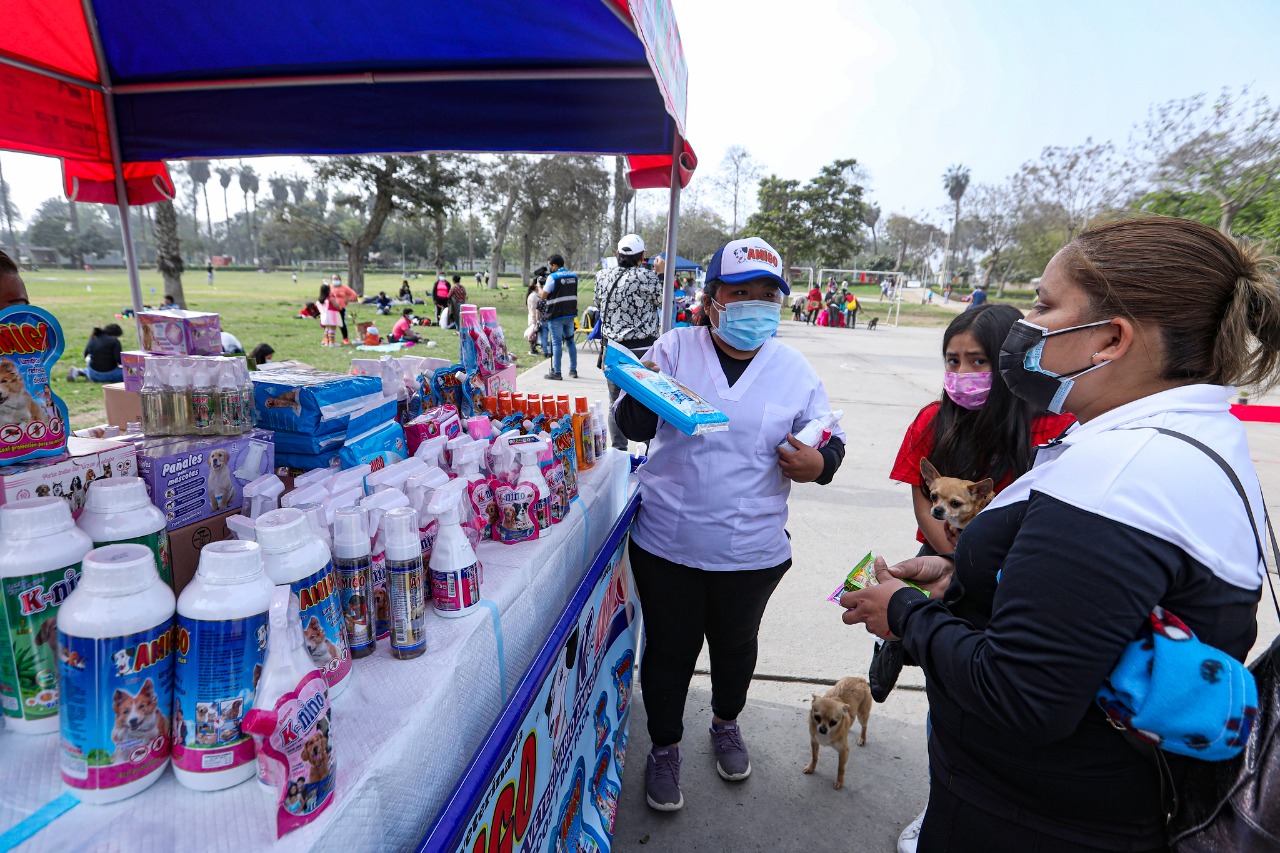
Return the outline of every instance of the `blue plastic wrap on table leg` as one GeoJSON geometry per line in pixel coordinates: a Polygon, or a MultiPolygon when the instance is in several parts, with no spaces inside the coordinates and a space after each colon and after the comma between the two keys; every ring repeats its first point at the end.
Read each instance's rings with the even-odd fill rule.
{"type": "Polygon", "coordinates": [[[505,704],[508,696],[505,661],[504,640],[499,607],[495,601],[487,599],[482,599],[477,603],[486,608],[490,613],[494,629],[501,697],[505,704]]]}

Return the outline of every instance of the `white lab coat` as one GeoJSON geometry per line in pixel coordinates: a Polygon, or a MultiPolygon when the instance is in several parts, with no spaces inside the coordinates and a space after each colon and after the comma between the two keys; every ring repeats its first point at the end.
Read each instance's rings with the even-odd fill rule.
{"type": "MultiPolygon", "coordinates": [[[[790,543],[785,532],[791,483],[779,469],[776,446],[811,420],[831,410],[824,386],[814,370],[797,350],[773,338],[761,348],[737,383],[730,388],[706,327],[689,327],[670,330],[655,343],[646,358],[729,416],[729,430],[691,438],[660,419],[647,461],[638,471],[642,501],[631,535],[639,546],[674,563],[710,571],[754,570],[777,566],[791,557],[790,543]]],[[[838,427],[834,434],[843,440],[845,435],[838,427]]]]}

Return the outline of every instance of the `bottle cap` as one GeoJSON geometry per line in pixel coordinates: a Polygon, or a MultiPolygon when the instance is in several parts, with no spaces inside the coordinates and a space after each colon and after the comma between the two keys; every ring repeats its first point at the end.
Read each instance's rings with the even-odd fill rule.
{"type": "Polygon", "coordinates": [[[388,559],[406,560],[421,556],[421,542],[419,536],[417,513],[410,507],[399,507],[387,511],[381,523],[386,539],[386,554],[388,559]]]}
{"type": "Polygon", "coordinates": [[[140,477],[114,477],[96,480],[88,490],[84,511],[103,514],[137,510],[153,506],[145,483],[140,477]]]}
{"type": "Polygon", "coordinates": [[[339,508],[334,514],[333,526],[334,548],[334,556],[344,558],[355,558],[370,554],[370,541],[367,531],[367,515],[364,509],[355,506],[339,508]]]}
{"type": "Polygon", "coordinates": [[[19,540],[34,539],[56,534],[75,527],[68,502],[61,498],[52,496],[13,502],[0,506],[0,537],[9,540],[19,540]]]}
{"type": "Polygon", "coordinates": [[[497,324],[498,320],[497,311],[496,307],[481,307],[479,310],[480,316],[483,322],[497,324]]]}
{"type": "Polygon", "coordinates": [[[152,583],[160,582],[153,553],[148,547],[137,544],[110,544],[92,550],[83,558],[82,565],[83,572],[78,587],[102,595],[112,596],[130,594],[144,589],[152,583]]]}
{"type": "Polygon", "coordinates": [[[256,520],[257,540],[264,554],[273,554],[286,552],[302,546],[312,539],[310,527],[303,513],[295,508],[283,508],[265,513],[256,520]]]}
{"type": "Polygon", "coordinates": [[[584,414],[589,412],[588,398],[585,396],[576,396],[574,399],[574,411],[580,414],[584,414]]]}
{"type": "Polygon", "coordinates": [[[221,583],[243,580],[261,575],[263,571],[260,546],[255,541],[220,541],[207,544],[200,550],[197,575],[208,582],[221,583]]]}

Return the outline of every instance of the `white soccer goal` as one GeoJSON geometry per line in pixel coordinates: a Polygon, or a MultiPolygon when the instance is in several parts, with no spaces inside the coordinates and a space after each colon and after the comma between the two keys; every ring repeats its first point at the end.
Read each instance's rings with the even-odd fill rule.
{"type": "Polygon", "coordinates": [[[879,283],[888,277],[891,284],[890,293],[892,303],[886,319],[887,324],[895,327],[899,325],[902,298],[901,291],[906,282],[906,274],[899,272],[880,270],[850,269],[819,268],[818,273],[819,287],[830,273],[833,278],[852,278],[849,284],[860,284],[865,283],[857,281],[857,277],[864,273],[870,278],[874,276],[879,283]],[[893,317],[893,323],[888,323],[889,315],[893,317]]]}

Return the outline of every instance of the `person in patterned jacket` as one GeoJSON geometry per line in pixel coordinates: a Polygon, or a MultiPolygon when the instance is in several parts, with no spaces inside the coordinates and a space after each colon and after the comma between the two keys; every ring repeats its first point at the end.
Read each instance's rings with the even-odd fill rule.
{"type": "MultiPolygon", "coordinates": [[[[596,282],[596,303],[602,319],[602,336],[605,341],[615,341],[641,358],[659,336],[663,285],[657,273],[642,266],[645,250],[642,238],[634,233],[622,237],[617,247],[617,267],[602,271],[596,282]]],[[[626,452],[629,443],[617,426],[612,410],[620,391],[619,387],[609,381],[608,388],[610,402],[609,429],[612,447],[626,452]]]]}

